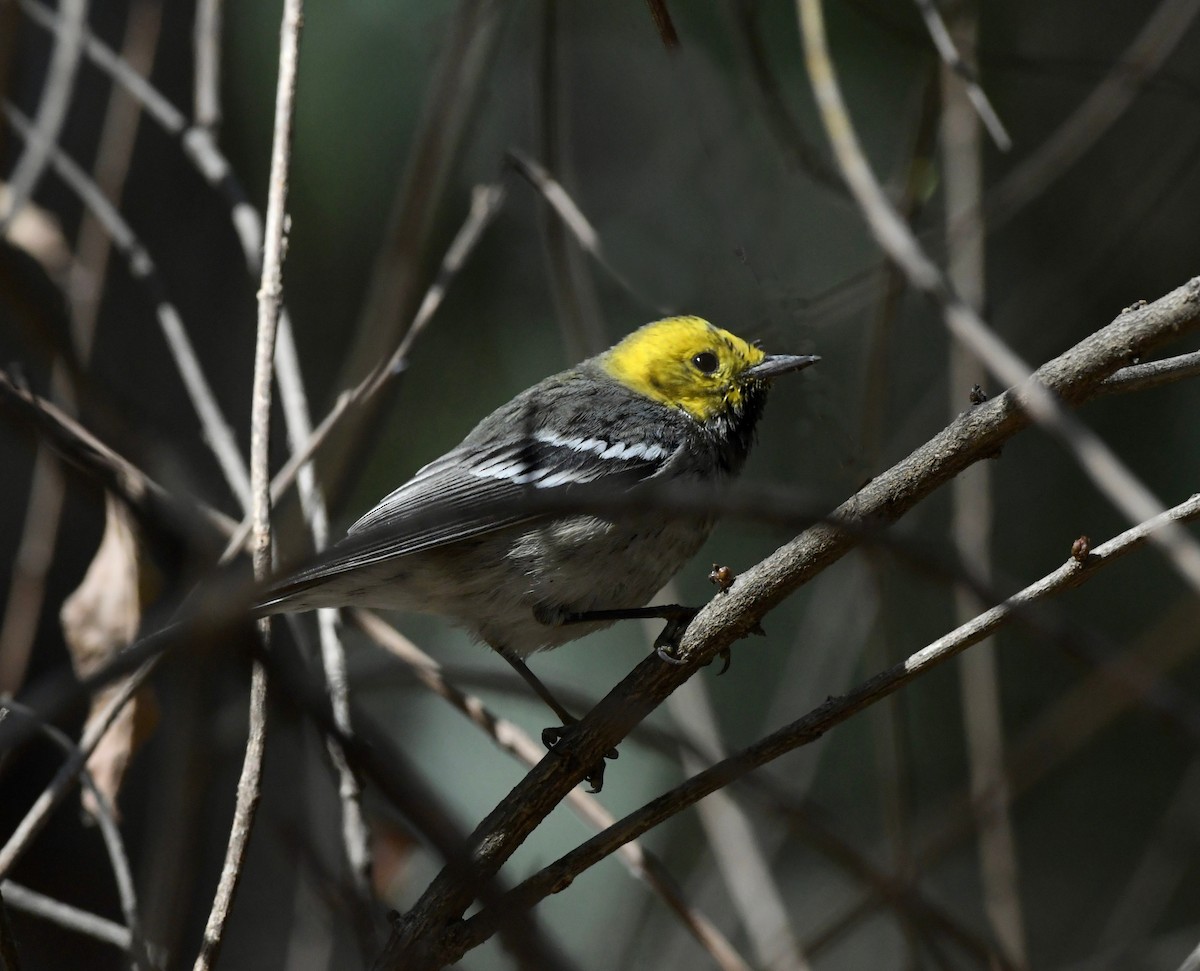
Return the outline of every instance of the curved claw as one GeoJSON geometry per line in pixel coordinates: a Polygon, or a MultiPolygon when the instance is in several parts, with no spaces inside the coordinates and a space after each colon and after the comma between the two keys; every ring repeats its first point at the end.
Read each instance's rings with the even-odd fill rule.
{"type": "MultiPolygon", "coordinates": [[[[541,736],[544,746],[552,753],[570,756],[563,744],[564,740],[568,740],[571,730],[577,727],[577,722],[570,725],[552,726],[543,729],[541,736]]],[[[615,748],[611,748],[604,755],[604,759],[590,768],[584,778],[590,787],[588,791],[593,794],[601,791],[603,784],[605,765],[605,760],[616,760],[619,756],[619,751],[615,748]]]]}

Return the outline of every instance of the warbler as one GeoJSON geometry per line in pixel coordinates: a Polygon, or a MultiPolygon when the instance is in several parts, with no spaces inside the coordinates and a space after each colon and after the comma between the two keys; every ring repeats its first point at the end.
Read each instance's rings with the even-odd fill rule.
{"type": "Polygon", "coordinates": [[[588,617],[644,605],[698,550],[715,524],[712,516],[615,506],[602,512],[556,511],[549,500],[580,486],[623,492],[644,482],[708,483],[739,473],[749,453],[772,378],[815,364],[816,356],[767,355],[758,347],[695,316],[678,316],[645,325],[608,350],[527,389],[483,419],[456,448],[427,465],[353,524],[346,538],[318,564],[280,582],[259,607],[265,613],[330,607],[363,606],[443,615],[523,668],[522,658],[611,625],[612,620],[588,617]]]}

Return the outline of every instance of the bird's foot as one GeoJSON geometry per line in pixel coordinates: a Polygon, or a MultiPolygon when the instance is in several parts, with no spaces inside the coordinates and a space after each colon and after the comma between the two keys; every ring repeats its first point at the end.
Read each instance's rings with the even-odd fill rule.
{"type": "Polygon", "coordinates": [[[677,653],[683,635],[691,622],[699,612],[699,608],[689,607],[682,605],[668,605],[659,609],[663,612],[656,615],[667,621],[665,627],[655,640],[654,645],[655,652],[660,659],[669,664],[680,665],[685,662],[677,653]]]}
{"type": "MultiPolygon", "coordinates": [[[[549,727],[543,730],[541,737],[544,745],[551,752],[562,757],[572,757],[571,746],[578,734],[578,722],[571,722],[561,726],[549,727]]],[[[584,778],[589,785],[589,793],[599,793],[602,788],[606,764],[606,760],[619,758],[619,752],[615,747],[606,752],[603,760],[589,768],[584,778]]]]}

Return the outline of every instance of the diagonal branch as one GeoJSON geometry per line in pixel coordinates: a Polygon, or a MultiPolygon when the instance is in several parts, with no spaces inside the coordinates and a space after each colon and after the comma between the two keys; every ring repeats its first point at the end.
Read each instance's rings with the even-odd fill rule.
{"type": "MultiPolygon", "coordinates": [[[[1154,348],[1200,326],[1200,277],[1146,306],[1125,311],[1106,327],[1039,369],[1033,380],[967,411],[922,447],[879,476],[834,511],[830,520],[813,526],[740,577],[730,589],[699,612],[682,640],[682,666],[663,664],[654,654],[642,662],[585,717],[562,758],[543,759],[477,827],[467,849],[475,865],[473,874],[443,870],[396,929],[377,967],[399,967],[417,941],[437,951],[446,923],[460,917],[475,897],[476,880],[491,876],[596,762],[686,679],[756,627],[772,608],[859,543],[863,527],[880,527],[894,521],[968,466],[994,454],[1008,440],[1034,422],[1027,408],[1033,394],[1050,392],[1072,407],[1094,395],[1100,383],[1135,355],[1146,355],[1154,348]]],[[[903,674],[890,691],[908,680],[903,674]]]]}
{"type": "Polygon", "coordinates": [[[711,793],[764,764],[822,737],[827,731],[981,640],[1029,602],[1081,583],[1099,568],[1144,546],[1156,530],[1169,523],[1189,522],[1200,518],[1200,492],[1152,520],[1136,525],[1091,552],[1083,563],[1072,558],[1058,570],[889,669],[879,673],[847,694],[831,700],[731,757],[694,776],[676,788],[649,803],[523,882],[507,895],[502,909],[490,908],[460,924],[447,935],[448,946],[444,954],[451,961],[494,932],[494,921],[506,919],[514,909],[525,910],[550,894],[565,888],[578,874],[611,853],[625,841],[637,837],[711,793]]]}
{"type": "MultiPolygon", "coordinates": [[[[1021,385],[1030,375],[1030,368],[967,304],[925,252],[907,224],[897,214],[872,171],[849,116],[828,47],[821,0],[795,0],[803,36],[805,61],[817,106],[839,166],[876,242],[904,271],[911,284],[941,310],[946,329],[1000,379],[1012,385],[1021,385]]],[[[1099,491],[1134,524],[1151,518],[1164,511],[1161,503],[1096,433],[1065,410],[1048,390],[1035,383],[1028,384],[1023,405],[1041,426],[1058,440],[1099,491]]],[[[1200,592],[1200,544],[1170,522],[1152,537],[1177,572],[1200,592]]]]}

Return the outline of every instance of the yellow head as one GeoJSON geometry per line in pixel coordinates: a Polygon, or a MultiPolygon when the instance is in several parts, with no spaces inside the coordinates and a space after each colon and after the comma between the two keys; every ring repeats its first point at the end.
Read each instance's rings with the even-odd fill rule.
{"type": "Polygon", "coordinates": [[[760,385],[773,376],[814,363],[818,358],[786,355],[767,355],[756,346],[698,317],[680,316],[667,318],[641,327],[601,356],[600,365],[609,375],[634,390],[665,405],[682,409],[698,421],[705,422],[719,415],[740,410],[747,385],[760,385]]]}

